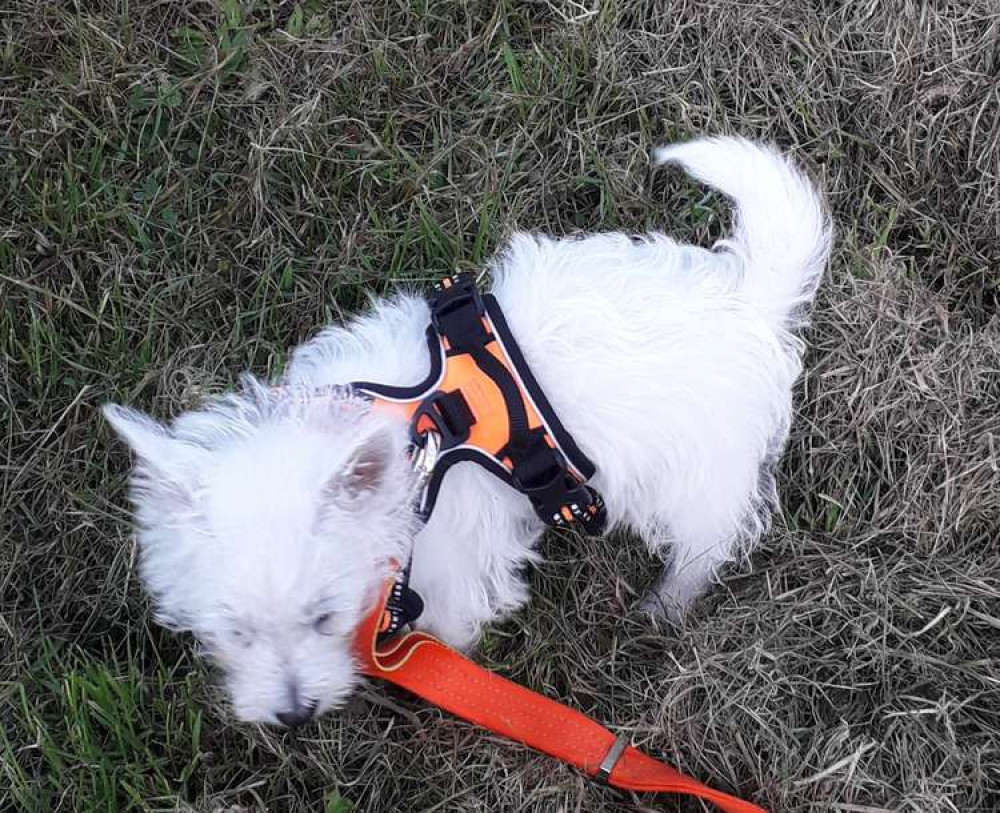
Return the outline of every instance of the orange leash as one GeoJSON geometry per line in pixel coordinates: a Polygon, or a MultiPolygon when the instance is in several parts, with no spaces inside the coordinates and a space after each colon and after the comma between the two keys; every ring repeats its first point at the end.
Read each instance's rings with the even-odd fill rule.
{"type": "Polygon", "coordinates": [[[413,632],[397,636],[379,644],[377,640],[379,630],[384,624],[385,602],[395,582],[391,578],[379,604],[359,628],[356,645],[362,668],[366,675],[386,680],[463,719],[560,760],[609,785],[625,790],[685,794],[715,803],[724,813],[766,813],[762,808],[709,787],[648,756],[585,715],[542,696],[482,668],[427,633],[413,632]]]}

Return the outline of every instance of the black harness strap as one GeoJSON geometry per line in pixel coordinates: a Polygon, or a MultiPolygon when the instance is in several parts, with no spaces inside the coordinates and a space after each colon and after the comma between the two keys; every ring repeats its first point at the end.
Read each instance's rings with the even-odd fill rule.
{"type": "Polygon", "coordinates": [[[590,535],[603,532],[606,516],[604,504],[599,494],[584,482],[594,474],[595,469],[561,425],[524,359],[492,295],[481,296],[472,274],[458,274],[436,288],[429,298],[433,327],[448,344],[450,354],[467,353],[477,365],[498,387],[506,407],[509,425],[509,442],[495,456],[510,459],[511,470],[498,475],[526,496],[543,522],[552,526],[574,525],[590,535]],[[547,442],[545,427],[531,429],[523,396],[517,381],[505,365],[486,348],[498,338],[487,329],[483,315],[489,316],[495,330],[502,335],[502,348],[518,373],[536,408],[551,427],[556,443],[574,457],[579,477],[573,475],[565,455],[547,442]]]}

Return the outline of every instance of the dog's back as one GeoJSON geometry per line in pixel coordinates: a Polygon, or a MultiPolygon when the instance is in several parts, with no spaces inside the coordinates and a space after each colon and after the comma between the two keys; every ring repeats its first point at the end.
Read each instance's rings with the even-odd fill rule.
{"type": "Polygon", "coordinates": [[[821,198],[803,174],[773,149],[735,138],[701,140],[657,151],[657,160],[675,162],[732,197],[736,205],[732,235],[711,250],[680,244],[660,233],[640,238],[615,233],[560,240],[518,234],[494,267],[496,294],[533,370],[566,425],[598,466],[598,486],[607,499],[610,516],[639,530],[655,549],[671,543],[676,562],[661,597],[672,606],[684,606],[704,585],[717,565],[763,534],[776,503],[771,470],[784,444],[791,416],[791,391],[801,366],[802,341],[797,334],[829,255],[830,227],[821,198]]]}

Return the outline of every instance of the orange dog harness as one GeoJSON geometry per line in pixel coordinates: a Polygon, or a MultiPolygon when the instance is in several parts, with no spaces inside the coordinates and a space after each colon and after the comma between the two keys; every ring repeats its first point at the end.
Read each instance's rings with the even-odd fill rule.
{"type": "Polygon", "coordinates": [[[766,813],[762,808],[707,786],[646,755],[587,716],[487,671],[426,633],[412,632],[386,640],[382,634],[387,600],[399,584],[394,577],[387,582],[379,602],[360,627],[356,639],[356,655],[365,674],[392,683],[461,718],[568,763],[601,782],[625,790],[684,794],[710,801],[726,813],[766,813]]]}
{"type": "Polygon", "coordinates": [[[526,496],[543,522],[554,526],[573,525],[593,535],[602,532],[606,515],[601,497],[587,483],[596,470],[561,423],[528,366],[493,295],[481,295],[471,274],[460,274],[443,280],[430,297],[431,323],[426,331],[431,370],[424,382],[408,388],[367,382],[354,382],[350,389],[372,399],[378,407],[398,411],[409,420],[414,448],[423,448],[431,432],[439,439],[440,449],[418,508],[425,519],[430,516],[445,474],[454,463],[474,461],[526,496]]]}

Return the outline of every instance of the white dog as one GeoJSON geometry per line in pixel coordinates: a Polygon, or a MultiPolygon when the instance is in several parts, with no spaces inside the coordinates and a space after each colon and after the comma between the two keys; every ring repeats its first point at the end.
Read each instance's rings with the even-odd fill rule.
{"type": "MultiPolygon", "coordinates": [[[[474,464],[460,463],[445,479],[435,511],[423,528],[415,521],[407,424],[334,387],[358,380],[411,385],[428,375],[428,305],[420,294],[400,294],[344,327],[331,327],[296,351],[280,388],[248,381],[243,391],[179,416],[169,428],[127,408],[108,405],[104,414],[137,455],[133,487],[144,581],[166,626],[193,631],[225,670],[235,712],[241,719],[296,725],[343,702],[358,679],[352,655],[352,636],[389,573],[389,560],[412,561],[412,584],[427,604],[418,626],[461,648],[472,646],[484,624],[513,611],[528,600],[521,568],[536,559],[535,545],[544,528],[526,498],[474,464]]],[[[735,138],[717,138],[662,148],[655,159],[679,164],[735,201],[734,235],[709,251],[656,234],[638,238],[616,233],[564,239],[518,234],[491,266],[492,290],[529,365],[565,427],[598,469],[592,482],[606,500],[609,523],[638,532],[652,550],[671,553],[670,564],[646,605],[679,614],[709,583],[719,566],[753,543],[765,531],[776,500],[772,470],[786,440],[791,414],[791,391],[801,366],[802,341],[795,335],[827,261],[832,231],[821,200],[803,175],[775,151],[735,138]]]]}

